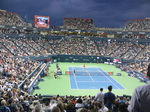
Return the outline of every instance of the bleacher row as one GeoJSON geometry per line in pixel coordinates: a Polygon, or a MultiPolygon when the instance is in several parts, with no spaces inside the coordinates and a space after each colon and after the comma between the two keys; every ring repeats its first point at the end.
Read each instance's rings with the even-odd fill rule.
{"type": "Polygon", "coordinates": [[[130,30],[135,31],[150,31],[150,25],[149,27],[150,22],[150,18],[146,18],[144,19],[136,19],[130,20],[128,24],[125,26],[125,30],[129,30],[132,31],[130,30]]]}
{"type": "MultiPolygon", "coordinates": [[[[61,28],[70,29],[74,29],[83,30],[81,29],[87,30],[100,29],[105,30],[109,29],[111,30],[115,30],[115,27],[114,29],[108,28],[98,28],[94,27],[94,23],[92,19],[84,18],[69,18],[65,17],[64,20],[64,25],[59,27],[61,28]]],[[[0,25],[4,25],[5,27],[5,25],[14,26],[28,26],[28,24],[16,13],[8,12],[4,10],[0,10],[0,25]]],[[[142,19],[133,19],[128,22],[123,29],[117,28],[116,29],[120,31],[122,30],[131,31],[150,31],[150,25],[149,27],[150,22],[150,18],[146,18],[142,19]]],[[[56,26],[56,28],[60,28],[58,27],[56,26]]],[[[30,27],[32,26],[31,24],[30,27]]]]}
{"type": "MultiPolygon", "coordinates": [[[[67,40],[67,39],[62,40],[58,40],[52,39],[48,40],[39,38],[35,40],[31,38],[27,39],[27,38],[22,39],[8,38],[1,38],[1,54],[0,52],[1,58],[1,64],[0,68],[1,72],[1,85],[0,89],[2,93],[1,95],[6,101],[10,101],[7,99],[15,100],[11,98],[18,97],[17,108],[21,109],[19,107],[20,102],[24,102],[24,104],[21,104],[23,109],[24,108],[24,110],[31,111],[32,109],[30,106],[24,107],[25,102],[24,99],[28,98],[28,94],[23,94],[23,98],[22,99],[22,94],[20,90],[16,87],[40,64],[39,62],[35,62],[27,59],[15,58],[13,57],[16,56],[40,55],[44,54],[44,48],[46,47],[53,50],[51,54],[56,53],[68,52],[68,50],[66,51],[67,48],[71,48],[69,52],[72,53],[74,49],[77,50],[82,48],[82,46],[78,46],[83,44],[84,50],[86,47],[84,45],[88,45],[88,48],[90,44],[92,47],[89,48],[94,48],[97,46],[92,45],[96,42],[91,40],[87,42],[87,40],[77,39],[72,39],[67,40]],[[7,98],[4,97],[6,94],[7,98]],[[57,48],[54,50],[55,46],[57,48]],[[45,47],[43,46],[41,45],[45,45],[45,47]],[[14,96],[12,97],[12,95],[16,95],[14,96]],[[76,46],[75,48],[73,47],[76,46]]],[[[144,75],[146,71],[146,69],[145,69],[148,64],[148,62],[143,62],[142,65],[138,63],[130,64],[120,67],[121,69],[126,71],[126,73],[128,69],[124,68],[126,67],[130,68],[131,71],[135,70],[140,72],[144,71],[144,75]]],[[[24,85],[23,89],[25,92],[28,88],[28,86],[33,79],[34,81],[34,77],[30,78],[32,79],[26,81],[24,85]]],[[[130,49],[131,46],[135,45],[132,43],[124,43],[122,50],[126,48],[130,49]]],[[[105,46],[109,46],[108,49],[112,48],[111,47],[110,48],[111,43],[108,44],[107,42],[102,42],[101,47],[104,45],[105,46]]],[[[115,42],[114,45],[112,41],[112,46],[117,46],[117,44],[119,44],[118,50],[121,46],[119,43],[115,42]]],[[[93,49],[86,49],[90,51],[86,52],[87,53],[91,53],[89,52],[93,49]]],[[[4,101],[2,99],[2,106],[4,101]]],[[[76,98],[76,102],[77,100],[79,98],[76,98]]],[[[118,47],[113,47],[113,48],[117,48],[118,47]]],[[[95,99],[91,99],[92,101],[95,99]]],[[[33,102],[29,104],[35,103],[33,102]]],[[[111,53],[106,52],[109,54],[111,53]]],[[[16,104],[16,102],[13,103],[16,104]]],[[[94,105],[94,104],[95,103],[91,104],[94,105]]],[[[34,95],[33,98],[35,97],[34,95]]]]}
{"type": "Polygon", "coordinates": [[[136,44],[133,42],[126,42],[126,43],[113,41],[109,43],[106,41],[101,40],[97,41],[93,39],[94,40],[80,39],[73,39],[75,38],[69,39],[63,39],[63,40],[60,38],[56,39],[38,38],[8,38],[2,37],[4,38],[0,38],[0,44],[12,54],[12,55],[17,56],[29,56],[48,55],[80,55],[99,56],[112,57],[128,59],[132,59],[144,61],[150,61],[149,54],[150,56],[149,47],[150,49],[150,45],[144,44],[136,44]]]}
{"type": "Polygon", "coordinates": [[[63,28],[70,29],[83,29],[90,30],[94,28],[94,24],[92,19],[88,19],[76,18],[64,18],[64,24],[63,28]]]}
{"type": "MultiPolygon", "coordinates": [[[[27,94],[27,90],[32,81],[38,76],[34,75],[28,79],[27,78],[41,63],[29,59],[15,58],[15,56],[28,56],[51,55],[56,55],[60,54],[67,55],[90,55],[98,56],[96,55],[115,57],[128,59],[132,59],[144,61],[150,61],[150,50],[149,52],[150,44],[139,44],[132,42],[121,42],[111,41],[111,42],[100,40],[99,41],[92,39],[76,39],[72,38],[68,39],[57,38],[59,39],[35,38],[12,38],[6,37],[2,35],[0,39],[0,112],[6,112],[6,110],[9,112],[53,112],[70,112],[81,111],[76,109],[83,109],[82,111],[87,112],[87,111],[92,112],[97,112],[102,106],[96,101],[94,96],[58,96],[60,95],[54,96],[50,96],[47,98],[45,98],[40,95],[35,95],[33,96],[28,93],[27,94]],[[23,92],[17,87],[23,82],[25,82],[22,89],[25,91],[23,92]]],[[[0,11],[0,25],[19,26],[26,26],[26,24],[17,14],[11,13],[4,11],[0,11]]],[[[146,69],[149,62],[140,62],[142,63],[127,64],[119,66],[122,70],[130,73],[134,71],[135,72],[141,75],[146,74],[146,69]]],[[[76,28],[80,29],[84,27],[83,29],[89,29],[93,28],[93,21],[91,20],[86,24],[85,24],[88,20],[74,20],[66,20],[65,27],[71,29],[76,29],[76,28]],[[77,21],[81,26],[75,26],[77,21]]],[[[127,112],[127,107],[130,103],[130,97],[126,96],[116,96],[113,112],[117,112],[122,111],[127,112]]],[[[9,29],[4,31],[0,29],[0,34],[11,33],[17,34],[20,33],[26,33],[20,30],[15,30],[9,29]]],[[[127,30],[134,29],[130,22],[130,27],[126,27],[127,30]]],[[[26,32],[28,35],[31,32],[26,32]]],[[[141,26],[137,29],[140,30],[141,26]]],[[[150,28],[147,27],[146,30],[150,28]]],[[[34,74],[38,74],[37,72],[34,74]]]]}
{"type": "Polygon", "coordinates": [[[0,10],[0,25],[4,25],[17,26],[26,26],[26,23],[20,18],[18,14],[14,13],[7,12],[2,10],[0,10]]]}
{"type": "Polygon", "coordinates": [[[146,82],[147,83],[148,81],[148,77],[146,76],[147,74],[147,67],[149,64],[149,62],[144,62],[140,63],[136,62],[138,63],[134,63],[122,64],[115,64],[116,67],[121,69],[121,70],[126,72],[129,74],[127,75],[135,78],[137,78],[142,82],[146,82]]]}
{"type": "MultiPolygon", "coordinates": [[[[11,106],[14,101],[19,101],[19,98],[22,94],[21,90],[18,88],[21,83],[33,72],[41,63],[36,61],[23,59],[21,58],[16,58],[10,53],[2,46],[0,44],[0,112],[9,112],[11,111],[6,111],[6,110],[5,106],[11,106]],[[9,104],[6,104],[7,103],[9,104]]],[[[34,76],[29,79],[27,84],[26,82],[27,88],[29,85],[35,77],[35,75],[32,75],[34,76]]],[[[19,110],[13,110],[12,112],[19,112],[19,110]]],[[[15,103],[16,105],[18,104],[16,103],[15,103]]],[[[25,87],[24,89],[26,89],[25,87]]]]}

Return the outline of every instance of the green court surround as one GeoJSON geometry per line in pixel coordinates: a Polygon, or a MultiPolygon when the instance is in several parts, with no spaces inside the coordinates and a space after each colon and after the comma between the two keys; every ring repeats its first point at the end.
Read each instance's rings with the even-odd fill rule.
{"type": "MultiPolygon", "coordinates": [[[[51,95],[67,95],[82,96],[87,95],[95,96],[98,91],[99,93],[99,89],[82,90],[80,89],[74,90],[70,89],[70,87],[69,76],[65,74],[65,71],[68,71],[68,67],[83,67],[83,64],[84,64],[88,67],[98,67],[102,68],[105,72],[114,72],[114,74],[112,77],[117,81],[124,87],[127,89],[121,90],[115,90],[114,88],[112,92],[116,95],[122,96],[123,95],[132,95],[132,94],[134,90],[137,86],[144,85],[145,83],[140,82],[138,79],[131,77],[128,76],[126,72],[124,72],[112,65],[109,65],[101,63],[67,63],[58,63],[62,71],[63,75],[61,75],[56,79],[54,78],[53,73],[56,68],[56,63],[54,63],[50,65],[52,67],[49,67],[49,76],[43,77],[44,81],[39,83],[38,86],[41,88],[39,89],[34,91],[33,94],[51,95]],[[116,76],[117,73],[121,73],[123,75],[121,76],[116,76]]],[[[104,92],[106,92],[109,90],[105,89],[104,88],[104,92]]],[[[101,87],[100,85],[99,87],[101,87]]]]}

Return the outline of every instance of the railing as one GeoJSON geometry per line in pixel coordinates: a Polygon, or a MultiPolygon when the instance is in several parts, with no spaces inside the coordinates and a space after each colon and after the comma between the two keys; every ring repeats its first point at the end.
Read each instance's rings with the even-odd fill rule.
{"type": "Polygon", "coordinates": [[[40,75],[43,71],[46,65],[45,62],[41,67],[40,71],[39,71],[34,79],[30,84],[28,87],[28,91],[27,89],[28,93],[32,93],[32,92],[34,88],[33,87],[38,84],[39,80],[38,80],[40,75]]]}
{"type": "Polygon", "coordinates": [[[24,81],[20,84],[19,84],[18,88],[23,89],[23,87],[25,83],[26,80],[31,78],[37,71],[40,71],[38,70],[42,67],[41,66],[45,65],[42,63],[31,73],[30,74],[25,80],[24,78],[24,81]]]}

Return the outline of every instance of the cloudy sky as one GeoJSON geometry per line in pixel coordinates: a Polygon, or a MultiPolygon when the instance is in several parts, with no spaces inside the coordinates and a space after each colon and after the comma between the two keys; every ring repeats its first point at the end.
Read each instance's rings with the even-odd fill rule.
{"type": "Polygon", "coordinates": [[[36,15],[50,16],[51,20],[50,21],[52,26],[57,25],[55,26],[62,25],[63,25],[63,19],[64,17],[83,18],[90,18],[94,20],[94,22],[95,26],[100,27],[112,27],[110,28],[118,27],[116,28],[123,27],[129,20],[134,19],[142,19],[148,17],[150,17],[150,0],[0,0],[0,9],[6,10],[10,12],[18,13],[22,18],[28,22],[33,22],[33,18],[35,14],[36,15]],[[27,19],[25,19],[25,18],[27,14],[27,19]],[[123,21],[126,20],[126,22],[123,21]]]}

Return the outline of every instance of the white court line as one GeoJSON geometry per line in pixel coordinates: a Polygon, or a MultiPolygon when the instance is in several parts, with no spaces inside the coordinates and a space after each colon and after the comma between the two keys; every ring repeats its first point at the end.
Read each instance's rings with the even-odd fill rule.
{"type": "Polygon", "coordinates": [[[94,80],[88,72],[89,71],[85,70],[88,74],[92,80],[94,83],[95,81],[94,80]]]}
{"type": "MultiPolygon", "coordinates": [[[[111,82],[109,81],[93,81],[96,82],[111,82]]],[[[90,81],[76,81],[79,82],[92,82],[90,81]]]]}
{"type": "MultiPolygon", "coordinates": [[[[73,89],[71,87],[72,84],[71,84],[71,77],[69,73],[69,84],[70,84],[70,89],[73,89]]],[[[69,67],[70,68],[70,67],[69,67]]],[[[70,69],[69,70],[70,70],[70,69]]]]}
{"type": "MultiPolygon", "coordinates": [[[[103,72],[101,73],[111,82],[119,89],[121,89],[117,87],[119,86],[116,86],[116,83],[115,85],[113,81],[112,81],[107,77],[103,74],[103,72]]],[[[97,69],[101,72],[98,68],[97,69]]]]}
{"type": "MultiPolygon", "coordinates": [[[[115,81],[121,86],[125,89],[127,89],[123,86],[121,85],[123,84],[121,84],[113,78],[114,82],[115,81]]],[[[112,78],[112,77],[111,76],[111,78],[112,78]]]]}
{"type": "MultiPolygon", "coordinates": [[[[77,81],[75,77],[75,73],[73,72],[74,76],[75,82],[77,89],[79,89],[78,86],[77,81]]],[[[72,67],[73,70],[74,71],[74,67],[72,67]]]]}

